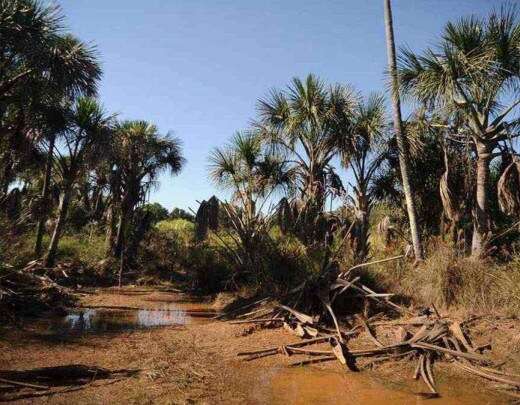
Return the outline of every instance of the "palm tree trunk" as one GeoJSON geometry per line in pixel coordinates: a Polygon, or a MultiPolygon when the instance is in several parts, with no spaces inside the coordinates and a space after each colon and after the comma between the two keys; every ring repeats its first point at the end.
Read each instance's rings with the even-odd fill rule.
{"type": "Polygon", "coordinates": [[[107,228],[105,244],[105,253],[106,257],[113,256],[116,238],[117,228],[117,222],[116,224],[117,218],[116,211],[113,202],[108,209],[107,220],[107,228]]]}
{"type": "Polygon", "coordinates": [[[389,70],[392,82],[392,94],[393,114],[394,128],[399,151],[399,159],[401,175],[406,202],[414,253],[417,260],[423,260],[423,254],[421,242],[418,229],[416,210],[413,198],[413,192],[409,177],[409,166],[407,149],[405,144],[401,113],[399,91],[399,83],[397,74],[395,48],[392,15],[390,0],[384,0],[385,12],[385,22],[389,70]]]}
{"type": "Polygon", "coordinates": [[[12,173],[13,161],[12,157],[13,151],[8,151],[4,156],[4,164],[2,176],[0,178],[1,183],[0,190],[0,195],[7,195],[12,179],[12,173]]]}
{"type": "Polygon", "coordinates": [[[116,242],[118,235],[118,224],[119,222],[117,214],[118,210],[121,211],[120,176],[120,171],[112,171],[109,179],[111,198],[109,208],[107,221],[108,225],[105,245],[106,249],[106,257],[115,256],[116,242]]]}
{"type": "Polygon", "coordinates": [[[489,203],[488,194],[489,185],[491,152],[489,146],[483,143],[477,143],[477,162],[476,203],[474,218],[474,229],[472,241],[472,256],[478,258],[482,256],[485,252],[487,239],[489,238],[490,227],[489,203]]]}
{"type": "Polygon", "coordinates": [[[57,220],[49,246],[47,254],[45,260],[45,267],[53,266],[58,246],[61,236],[63,228],[65,224],[70,198],[71,186],[65,184],[64,190],[60,197],[60,201],[58,211],[58,216],[57,220]]]}
{"type": "Polygon", "coordinates": [[[150,217],[148,213],[143,214],[145,215],[141,215],[138,221],[137,220],[138,224],[132,226],[133,232],[125,250],[125,257],[126,255],[125,263],[131,266],[134,262],[137,256],[137,252],[140,244],[146,233],[149,229],[151,224],[150,217]]]}
{"type": "Polygon", "coordinates": [[[122,212],[119,217],[115,242],[113,252],[113,256],[118,258],[121,254],[122,249],[123,245],[124,233],[124,229],[126,225],[126,222],[124,218],[124,213],[122,212]]]}
{"type": "Polygon", "coordinates": [[[126,240],[126,231],[128,228],[128,224],[130,224],[132,220],[133,206],[134,208],[135,204],[131,203],[131,198],[127,196],[122,198],[121,207],[121,212],[117,228],[117,233],[114,251],[114,256],[119,257],[123,249],[123,245],[126,245],[127,241],[126,240]]]}
{"type": "Polygon", "coordinates": [[[50,185],[52,169],[53,155],[55,143],[55,137],[54,133],[49,141],[49,145],[46,164],[44,181],[42,189],[41,198],[41,210],[39,214],[39,218],[37,226],[35,248],[34,246],[34,251],[37,256],[41,256],[42,244],[43,236],[45,228],[45,224],[47,217],[49,206],[49,197],[50,185]]]}
{"type": "Polygon", "coordinates": [[[368,238],[369,234],[368,230],[369,226],[369,201],[366,193],[359,191],[356,200],[356,222],[357,220],[355,255],[357,263],[365,260],[368,255],[368,238]]]}

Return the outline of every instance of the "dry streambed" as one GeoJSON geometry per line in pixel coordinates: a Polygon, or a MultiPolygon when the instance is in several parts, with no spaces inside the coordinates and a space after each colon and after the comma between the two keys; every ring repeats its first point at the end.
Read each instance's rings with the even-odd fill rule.
{"type": "MultiPolygon", "coordinates": [[[[482,388],[482,382],[443,368],[436,369],[436,382],[442,393],[441,399],[428,399],[426,386],[409,378],[414,370],[405,362],[394,362],[380,366],[375,371],[347,372],[337,362],[321,363],[300,367],[289,367],[295,360],[293,356],[259,358],[253,363],[237,358],[236,353],[270,345],[281,346],[291,340],[283,329],[256,329],[253,334],[250,326],[213,320],[215,309],[211,304],[172,290],[127,288],[120,290],[101,290],[84,292],[81,298],[82,307],[61,318],[49,318],[25,324],[23,330],[3,329],[0,338],[0,399],[24,402],[79,403],[287,403],[299,404],[314,403],[415,404],[424,401],[441,404],[508,403],[511,399],[482,388]]],[[[311,355],[301,359],[313,359],[311,355]]]]}

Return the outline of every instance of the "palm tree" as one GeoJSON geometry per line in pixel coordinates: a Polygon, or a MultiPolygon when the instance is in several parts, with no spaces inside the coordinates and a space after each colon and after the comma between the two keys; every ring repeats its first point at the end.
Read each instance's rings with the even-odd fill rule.
{"type": "Polygon", "coordinates": [[[373,202],[371,186],[375,174],[387,156],[383,134],[385,127],[385,113],[384,98],[380,95],[374,94],[365,100],[360,100],[359,104],[355,107],[348,133],[340,142],[340,150],[343,164],[346,168],[350,168],[354,178],[355,184],[351,185],[354,192],[353,202],[356,226],[352,229],[355,241],[354,252],[355,257],[359,262],[367,258],[369,247],[368,242],[369,220],[373,202]]]}
{"type": "Polygon", "coordinates": [[[269,202],[274,192],[289,182],[291,174],[284,159],[268,150],[265,145],[260,131],[256,130],[237,132],[225,148],[215,148],[210,155],[210,175],[213,181],[223,189],[232,191],[231,203],[221,204],[234,232],[230,233],[231,245],[220,239],[229,254],[239,267],[251,270],[258,264],[258,254],[262,243],[268,235],[273,218],[269,212],[264,212],[265,204],[269,202]]]}
{"type": "Polygon", "coordinates": [[[0,25],[2,29],[2,75],[0,79],[0,98],[3,108],[1,113],[5,112],[5,105],[11,95],[13,90],[34,73],[45,71],[45,63],[50,57],[50,45],[59,33],[61,17],[59,10],[56,6],[44,5],[40,2],[35,0],[1,0],[0,5],[0,25]]]}
{"type": "Polygon", "coordinates": [[[295,189],[302,206],[302,236],[308,241],[314,240],[315,220],[324,212],[324,205],[329,191],[328,186],[334,182],[330,180],[336,176],[330,163],[338,151],[339,141],[344,135],[358,97],[351,88],[339,85],[328,88],[320,79],[310,73],[305,81],[295,78],[285,91],[273,90],[268,98],[259,101],[260,127],[266,138],[275,149],[286,156],[287,162],[293,166],[296,182],[295,189]]]}
{"type": "Polygon", "coordinates": [[[491,235],[491,225],[489,196],[490,180],[490,161],[501,154],[494,153],[500,142],[510,139],[518,135],[515,130],[519,122],[517,118],[510,119],[520,103],[520,99],[516,91],[520,82],[520,26],[515,9],[503,7],[500,11],[494,11],[485,19],[480,19],[473,16],[446,25],[441,39],[434,49],[428,49],[418,55],[409,50],[403,50],[400,60],[400,72],[401,84],[404,91],[429,107],[437,110],[447,117],[445,128],[453,140],[470,143],[476,158],[476,192],[474,216],[474,228],[472,244],[472,255],[477,258],[486,252],[486,245],[491,235]]]}
{"type": "Polygon", "coordinates": [[[423,257],[423,252],[417,224],[417,218],[414,200],[414,195],[409,176],[409,161],[402,122],[399,91],[399,79],[397,74],[395,48],[392,13],[390,0],[384,0],[385,14],[385,23],[387,47],[389,72],[391,79],[393,118],[394,129],[399,151],[399,162],[403,188],[405,196],[412,240],[414,250],[415,258],[420,261],[423,257]]]}
{"type": "Polygon", "coordinates": [[[61,192],[56,223],[45,259],[46,266],[52,265],[54,261],[60,239],[65,223],[73,187],[79,176],[86,168],[87,164],[98,159],[101,155],[102,147],[108,144],[111,139],[111,117],[106,114],[96,100],[89,98],[79,98],[70,109],[67,119],[68,125],[60,137],[62,145],[54,149],[54,165],[61,178],[60,190],[61,192]]]}
{"type": "Polygon", "coordinates": [[[168,135],[161,135],[155,125],[145,121],[124,121],[117,124],[114,133],[114,139],[111,150],[111,161],[113,168],[110,181],[113,203],[117,201],[118,207],[112,207],[120,210],[115,246],[111,249],[114,256],[119,256],[123,253],[127,254],[129,259],[133,258],[135,243],[128,243],[129,228],[133,221],[135,208],[138,204],[145,202],[147,192],[155,183],[157,176],[166,169],[173,175],[179,174],[185,162],[182,155],[180,139],[168,135]]]}
{"type": "MultiPolygon", "coordinates": [[[[43,138],[44,144],[47,148],[47,158],[44,181],[41,194],[41,205],[47,205],[51,174],[52,158],[57,137],[63,125],[63,116],[60,112],[63,108],[64,100],[73,99],[81,95],[86,96],[94,96],[97,91],[97,83],[101,76],[101,70],[96,53],[95,48],[88,46],[71,35],[67,34],[56,38],[51,47],[52,57],[49,61],[51,68],[51,74],[45,78],[37,77],[38,86],[31,84],[34,90],[37,86],[40,90],[40,96],[36,99],[38,107],[43,106],[44,112],[50,109],[53,114],[43,116],[45,131],[43,138]]],[[[46,213],[43,210],[38,222],[35,247],[35,254],[40,255],[46,213]]]]}
{"type": "MultiPolygon", "coordinates": [[[[34,91],[28,92],[25,89],[30,88],[40,95],[66,92],[67,95],[72,97],[79,94],[94,95],[101,72],[96,56],[95,48],[83,43],[70,34],[62,33],[61,21],[63,17],[59,7],[42,3],[36,0],[1,0],[0,5],[0,23],[2,39],[2,46],[0,50],[1,69],[0,82],[0,116],[4,116],[10,105],[17,102],[22,105],[20,98],[27,100],[34,99],[34,91]]],[[[4,126],[2,133],[8,132],[4,126]]]]}
{"type": "MultiPolygon", "coordinates": [[[[0,25],[2,29],[1,69],[0,86],[0,119],[18,110],[23,118],[23,130],[16,132],[17,125],[9,125],[2,119],[2,133],[12,139],[11,144],[16,145],[21,143],[14,138],[30,138],[25,147],[38,148],[38,142],[43,141],[47,156],[40,205],[43,208],[48,205],[48,198],[56,134],[63,129],[63,115],[59,113],[65,98],[73,98],[81,94],[89,96],[95,95],[98,81],[101,75],[101,71],[94,48],[83,43],[73,36],[62,32],[61,22],[63,18],[59,7],[34,0],[2,0],[0,4],[0,25]]],[[[41,209],[36,234],[35,253],[40,255],[42,240],[47,213],[41,209]]],[[[4,160],[4,172],[8,172],[13,162],[13,158],[4,160]]],[[[11,180],[8,176],[4,176],[3,182],[8,185],[11,180]]],[[[8,155],[19,152],[16,148],[8,155]]]]}

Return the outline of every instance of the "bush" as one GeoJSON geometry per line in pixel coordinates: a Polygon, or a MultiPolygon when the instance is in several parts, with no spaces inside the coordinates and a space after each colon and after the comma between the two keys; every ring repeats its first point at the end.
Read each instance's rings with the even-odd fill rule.
{"type": "Polygon", "coordinates": [[[76,259],[88,266],[93,266],[105,258],[105,235],[93,231],[92,233],[82,232],[74,234],[67,234],[63,235],[60,241],[58,252],[58,258],[62,260],[65,259],[76,259]]]}
{"type": "Polygon", "coordinates": [[[195,242],[195,224],[185,219],[169,219],[160,222],[147,234],[145,242],[141,244],[140,261],[143,273],[149,277],[154,276],[184,282],[187,286],[200,292],[211,293],[226,289],[231,276],[231,270],[226,259],[222,254],[216,239],[211,237],[202,242],[195,242]]]}
{"type": "Polygon", "coordinates": [[[186,244],[192,243],[194,240],[194,235],[195,227],[194,223],[187,220],[179,218],[180,219],[171,219],[163,220],[159,222],[155,225],[156,230],[166,237],[173,239],[177,239],[181,241],[186,244]]]}

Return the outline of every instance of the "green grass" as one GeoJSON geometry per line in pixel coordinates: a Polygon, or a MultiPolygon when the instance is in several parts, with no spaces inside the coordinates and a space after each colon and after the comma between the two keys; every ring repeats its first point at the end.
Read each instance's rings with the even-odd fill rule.
{"type": "Polygon", "coordinates": [[[81,233],[78,234],[64,235],[61,240],[58,251],[58,259],[76,259],[88,265],[93,265],[105,258],[105,235],[93,233],[92,235],[81,233]]]}
{"type": "MultiPolygon", "coordinates": [[[[59,243],[57,256],[58,260],[77,260],[89,265],[94,265],[105,257],[105,235],[100,233],[94,233],[91,235],[86,232],[80,232],[72,234],[66,234],[62,236],[59,243]]],[[[4,255],[6,261],[14,265],[23,265],[28,262],[37,258],[34,253],[35,236],[34,233],[27,233],[17,238],[16,243],[12,245],[5,251],[4,255]]],[[[45,233],[42,244],[44,254],[48,246],[50,239],[49,235],[45,233]]]]}

